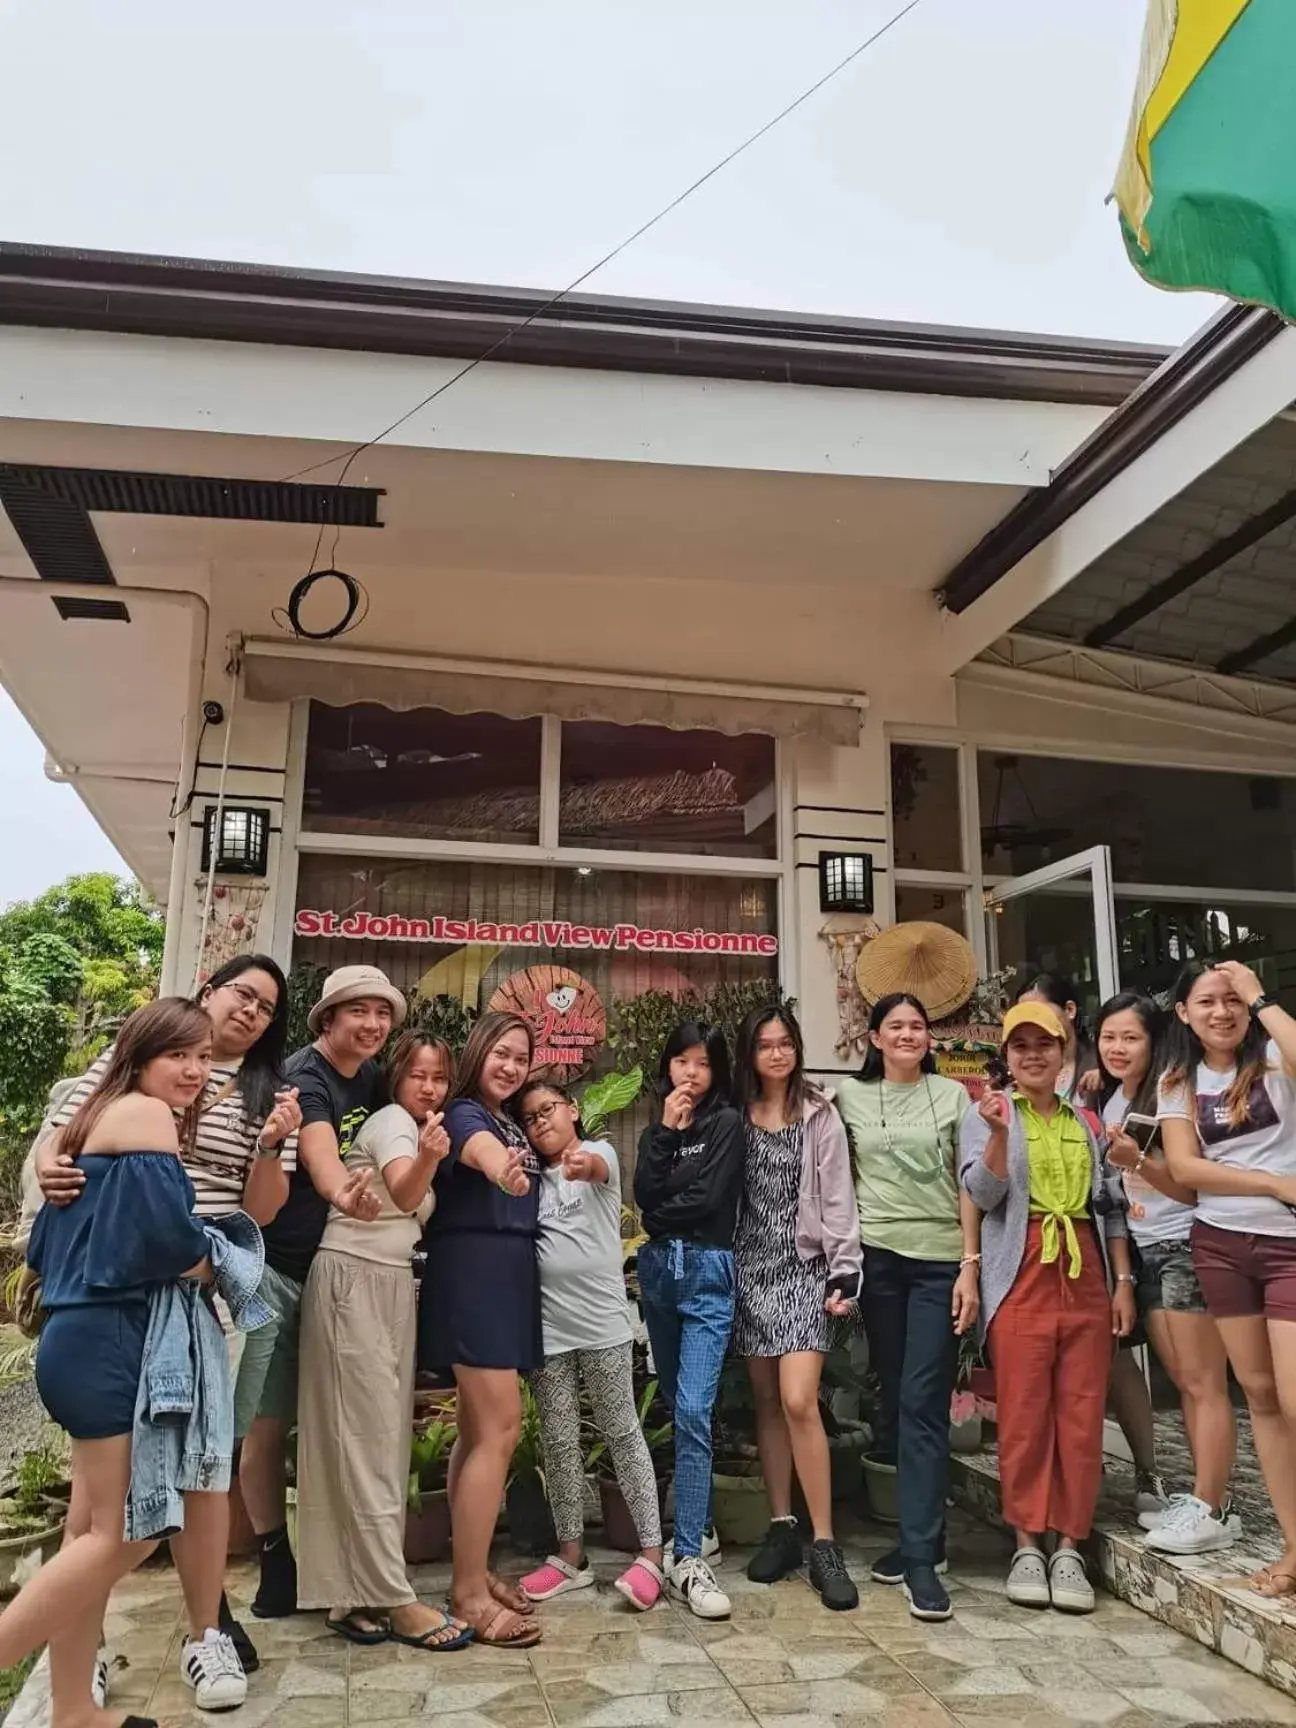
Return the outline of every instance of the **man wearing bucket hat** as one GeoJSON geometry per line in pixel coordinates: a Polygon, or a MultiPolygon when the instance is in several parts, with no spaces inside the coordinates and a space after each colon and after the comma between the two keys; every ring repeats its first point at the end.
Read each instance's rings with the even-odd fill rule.
{"type": "Polygon", "coordinates": [[[297,1168],[291,1177],[288,1200],[265,1232],[266,1265],[261,1294],[276,1316],[273,1324],[248,1335],[236,1387],[236,1432],[243,1441],[239,1483],[261,1550],[261,1577],[252,1612],[262,1618],[291,1615],[297,1607],[296,1568],[287,1536],[284,1456],[296,1406],[299,1325],[302,1290],[332,1206],[353,1218],[372,1222],[380,1213],[380,1198],[370,1190],[368,1172],[347,1173],[343,1160],[363,1122],[384,1100],[384,1083],[378,1057],[392,1031],[400,1027],[406,1015],[406,999],[377,966],[350,965],[331,972],[306,1020],[315,1042],[291,1056],[284,1067],[290,1084],[297,1087],[301,1117],[297,1168]]]}

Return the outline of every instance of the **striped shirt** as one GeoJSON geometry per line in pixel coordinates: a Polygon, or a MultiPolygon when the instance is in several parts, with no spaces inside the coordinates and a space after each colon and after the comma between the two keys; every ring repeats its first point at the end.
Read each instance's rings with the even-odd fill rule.
{"type": "MultiPolygon", "coordinates": [[[[195,1214],[211,1219],[241,1208],[245,1186],[264,1119],[249,1119],[236,1083],[240,1064],[213,1064],[193,1151],[181,1159],[195,1189],[195,1214]]],[[[111,1047],[100,1056],[46,1122],[44,1131],[66,1125],[103,1076],[112,1053],[111,1047]]],[[[297,1137],[294,1133],[285,1140],[280,1158],[285,1171],[291,1172],[296,1166],[297,1137]]]]}

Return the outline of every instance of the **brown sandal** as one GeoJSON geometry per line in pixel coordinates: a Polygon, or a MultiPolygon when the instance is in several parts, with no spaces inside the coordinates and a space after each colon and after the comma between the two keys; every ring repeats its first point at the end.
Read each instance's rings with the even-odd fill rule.
{"type": "Polygon", "coordinates": [[[1270,1599],[1280,1599],[1296,1596],[1296,1573],[1265,1566],[1250,1579],[1250,1585],[1260,1594],[1270,1599]]]}
{"type": "Polygon", "coordinates": [[[492,1613],[489,1609],[472,1622],[472,1629],[479,1644],[489,1647],[522,1649],[532,1647],[540,1642],[542,1636],[540,1628],[534,1621],[528,1619],[500,1603],[492,1613]],[[502,1619],[512,1622],[511,1630],[500,1633],[495,1632],[502,1619]]]}
{"type": "Polygon", "coordinates": [[[533,1605],[521,1590],[492,1572],[487,1575],[488,1587],[493,1598],[503,1606],[522,1618],[529,1618],[533,1605]]]}

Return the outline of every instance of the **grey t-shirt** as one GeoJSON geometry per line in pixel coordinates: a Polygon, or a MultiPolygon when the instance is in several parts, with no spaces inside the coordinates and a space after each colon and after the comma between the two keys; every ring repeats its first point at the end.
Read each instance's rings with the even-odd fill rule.
{"type": "Polygon", "coordinates": [[[624,1280],[620,1227],[620,1171],[615,1149],[606,1141],[582,1142],[582,1149],[599,1155],[608,1169],[607,1182],[570,1182],[561,1175],[561,1162],[544,1168],[540,1177],[538,1250],[544,1354],[548,1357],[577,1350],[608,1348],[631,1341],[632,1331],[624,1280]]]}

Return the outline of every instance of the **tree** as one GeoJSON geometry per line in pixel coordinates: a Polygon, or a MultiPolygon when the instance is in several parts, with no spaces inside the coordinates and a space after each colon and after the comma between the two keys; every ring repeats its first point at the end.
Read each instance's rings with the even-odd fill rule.
{"type": "Polygon", "coordinates": [[[102,872],[72,877],[29,902],[18,902],[0,914],[0,1139],[26,1139],[40,1123],[50,1087],[63,1073],[81,1071],[102,1049],[123,1017],[155,995],[165,932],[162,913],[144,904],[139,886],[102,872]]]}

